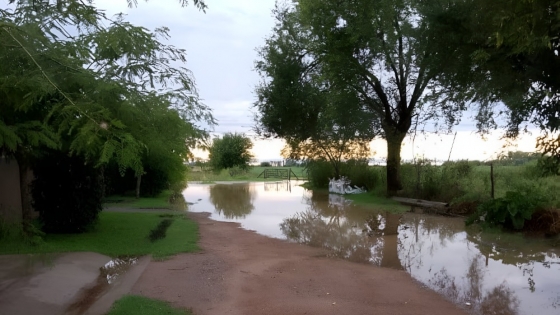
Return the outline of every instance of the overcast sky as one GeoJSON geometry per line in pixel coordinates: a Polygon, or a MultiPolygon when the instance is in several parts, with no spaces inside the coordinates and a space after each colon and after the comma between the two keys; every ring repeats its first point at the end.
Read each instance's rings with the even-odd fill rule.
{"type": "MultiPolygon", "coordinates": [[[[187,67],[193,72],[202,101],[211,107],[219,123],[215,128],[215,134],[222,134],[226,132],[241,132],[252,135],[253,118],[252,105],[255,100],[254,89],[260,79],[254,70],[254,62],[257,58],[256,48],[263,45],[265,39],[271,32],[274,22],[271,12],[276,0],[204,0],[208,6],[205,14],[191,5],[182,9],[178,0],[151,0],[147,2],[140,0],[136,8],[128,9],[126,0],[96,0],[96,4],[110,15],[122,12],[127,14],[126,19],[132,23],[152,30],[157,27],[165,26],[169,28],[171,37],[168,43],[187,50],[188,58],[187,67]]],[[[467,114],[463,118],[462,123],[454,129],[459,131],[454,145],[452,135],[417,136],[413,145],[411,136],[406,140],[403,149],[403,159],[410,159],[414,156],[424,155],[429,158],[447,159],[453,143],[452,159],[487,159],[500,153],[505,142],[499,140],[500,132],[494,133],[484,142],[475,132],[475,127],[471,115],[467,114]]],[[[275,159],[280,158],[281,141],[255,141],[254,154],[260,159],[275,159]]],[[[523,137],[518,147],[511,149],[534,150],[534,137],[523,137]]],[[[386,156],[386,146],[383,141],[375,141],[372,148],[378,158],[386,156]]]]}
{"type": "MultiPolygon", "coordinates": [[[[262,46],[266,37],[270,35],[274,22],[271,12],[276,0],[204,0],[208,7],[205,13],[197,9],[192,5],[182,9],[178,0],[151,0],[147,2],[139,0],[137,8],[128,8],[126,0],[95,0],[95,5],[104,10],[110,17],[118,13],[126,14],[125,19],[135,25],[142,26],[150,30],[164,26],[169,28],[171,37],[167,44],[186,49],[188,58],[186,67],[193,72],[199,93],[204,103],[212,108],[214,117],[219,121],[213,132],[218,135],[228,132],[241,132],[252,136],[253,116],[254,90],[259,81],[259,76],[254,70],[254,63],[257,58],[256,48],[262,46]]],[[[475,127],[471,115],[466,114],[460,126],[456,128],[459,132],[453,148],[452,159],[487,159],[503,151],[504,141],[498,140],[500,133],[494,133],[487,141],[483,141],[475,132],[475,127]]],[[[403,159],[410,159],[414,156],[424,156],[428,158],[447,159],[453,140],[453,135],[417,136],[413,145],[411,136],[405,140],[402,155],[403,159]]],[[[255,141],[254,155],[261,160],[279,159],[283,144],[281,140],[255,141]]],[[[372,149],[378,158],[386,157],[386,144],[382,141],[374,141],[372,149]]],[[[525,138],[516,149],[529,151],[534,149],[534,136],[525,138]]]]}
{"type": "Polygon", "coordinates": [[[128,9],[126,0],[96,0],[98,7],[105,9],[109,15],[121,12],[128,14],[125,18],[133,24],[143,26],[151,30],[157,27],[165,26],[169,28],[171,37],[168,43],[187,50],[187,68],[193,72],[201,98],[205,104],[209,105],[218,121],[215,132],[220,134],[226,132],[239,132],[250,133],[253,124],[252,120],[251,105],[255,99],[253,91],[259,80],[257,73],[253,71],[256,54],[255,49],[264,44],[264,38],[270,33],[274,23],[271,13],[275,0],[205,0],[208,7],[205,13],[190,5],[183,9],[177,0],[163,0],[139,1],[136,8],[128,9]]]}

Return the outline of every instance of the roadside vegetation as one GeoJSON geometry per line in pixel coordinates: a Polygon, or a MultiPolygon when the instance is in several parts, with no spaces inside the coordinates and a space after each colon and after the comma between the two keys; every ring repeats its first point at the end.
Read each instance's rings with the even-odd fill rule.
{"type": "MultiPolygon", "coordinates": [[[[401,170],[403,189],[398,192],[398,196],[410,198],[444,202],[450,205],[448,213],[468,217],[467,224],[478,223],[485,227],[495,227],[554,235],[560,234],[560,192],[560,177],[557,172],[542,167],[547,158],[537,154],[521,152],[513,152],[494,161],[449,161],[440,165],[434,161],[423,159],[403,163],[401,170]]],[[[361,161],[350,160],[343,163],[341,167],[341,175],[346,177],[352,185],[365,189],[368,193],[345,196],[356,203],[376,205],[392,204],[387,198],[385,170],[385,166],[369,166],[365,160],[361,161]]],[[[312,189],[327,189],[329,178],[334,178],[336,172],[332,164],[324,160],[309,162],[309,181],[305,187],[312,189]]]]}
{"type": "Polygon", "coordinates": [[[152,197],[143,197],[137,198],[133,196],[129,195],[114,195],[108,196],[103,199],[104,207],[107,208],[118,208],[141,209],[172,209],[173,205],[170,202],[174,193],[173,191],[169,190],[164,190],[156,196],[152,197]]]}
{"type": "Polygon", "coordinates": [[[152,255],[155,259],[163,259],[182,252],[190,252],[198,250],[198,226],[192,221],[187,219],[184,215],[171,212],[159,213],[134,213],[102,212],[95,224],[81,234],[44,234],[38,239],[32,239],[24,233],[21,228],[10,226],[0,229],[0,254],[56,253],[64,252],[87,251],[100,253],[111,257],[126,256],[152,255]],[[150,235],[157,232],[161,222],[167,220],[164,236],[154,241],[150,240],[150,235]]]}
{"type": "Polygon", "coordinates": [[[163,314],[168,315],[192,315],[190,311],[181,309],[173,308],[169,303],[144,297],[131,295],[126,295],[115,302],[107,315],[159,315],[163,314]]]}
{"type": "MultiPolygon", "coordinates": [[[[37,239],[42,233],[78,233],[88,231],[97,220],[102,207],[102,196],[133,194],[136,198],[157,196],[169,189],[176,195],[185,187],[187,167],[183,162],[190,157],[192,149],[210,136],[200,125],[211,126],[215,124],[211,109],[200,101],[193,75],[185,66],[187,52],[168,43],[169,30],[164,27],[152,30],[130,24],[123,18],[111,18],[89,1],[25,1],[13,0],[0,9],[0,20],[2,27],[0,34],[0,96],[3,100],[0,109],[0,156],[17,160],[21,180],[22,228],[27,238],[37,239]],[[38,211],[40,224],[33,224],[34,210],[38,211]],[[27,180],[32,171],[35,178],[27,180]]],[[[205,8],[204,2],[192,1],[200,10],[205,8]]]]}

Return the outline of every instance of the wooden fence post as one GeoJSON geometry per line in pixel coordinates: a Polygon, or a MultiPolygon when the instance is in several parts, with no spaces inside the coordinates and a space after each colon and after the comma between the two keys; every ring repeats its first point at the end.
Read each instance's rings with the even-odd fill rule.
{"type": "Polygon", "coordinates": [[[493,163],[491,163],[490,166],[490,171],[491,189],[491,198],[494,199],[495,195],[495,189],[494,176],[494,172],[493,163]]]}

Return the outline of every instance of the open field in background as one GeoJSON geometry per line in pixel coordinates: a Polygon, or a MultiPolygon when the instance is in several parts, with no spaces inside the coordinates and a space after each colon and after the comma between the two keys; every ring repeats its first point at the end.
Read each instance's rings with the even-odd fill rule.
{"type": "Polygon", "coordinates": [[[189,171],[187,177],[188,181],[193,181],[207,183],[212,183],[218,181],[276,181],[280,179],[274,178],[264,179],[264,176],[258,177],[265,169],[283,169],[287,170],[291,169],[299,179],[307,179],[307,174],[304,167],[270,167],[252,166],[247,172],[231,175],[228,170],[224,169],[219,173],[215,173],[211,171],[203,171],[199,166],[194,166],[189,171]]]}
{"type": "MultiPolygon", "coordinates": [[[[400,196],[452,203],[475,202],[480,202],[491,198],[492,185],[491,172],[491,167],[475,161],[471,162],[465,161],[452,162],[441,165],[432,165],[424,161],[417,163],[403,163],[401,169],[403,187],[400,196]]],[[[547,196],[550,207],[560,208],[560,176],[540,177],[535,161],[515,166],[494,165],[494,197],[499,198],[505,196],[506,192],[514,190],[529,192],[535,192],[547,196]]],[[[210,171],[203,171],[198,167],[193,167],[188,174],[188,180],[206,183],[212,183],[218,181],[257,181],[278,180],[258,177],[267,167],[254,166],[250,168],[248,172],[231,176],[226,169],[217,174],[210,171]]],[[[371,187],[370,191],[375,197],[360,197],[362,203],[371,198],[372,202],[385,194],[386,176],[386,170],[384,166],[375,166],[368,166],[366,171],[371,175],[366,179],[371,187]]],[[[307,180],[307,169],[303,167],[291,167],[292,171],[299,177],[307,180]]],[[[327,178],[333,177],[332,169],[326,168],[319,171],[328,173],[318,175],[327,178]]],[[[305,185],[310,189],[327,189],[324,179],[319,186],[305,185]]],[[[288,167],[274,167],[274,169],[291,169],[288,167]]],[[[354,172],[362,176],[364,171],[354,172]]]]}
{"type": "MultiPolygon", "coordinates": [[[[402,175],[404,189],[402,193],[411,197],[455,203],[459,202],[482,201],[492,198],[492,186],[491,167],[487,165],[474,165],[463,161],[441,166],[403,164],[402,175]]],[[[494,198],[504,197],[507,191],[517,191],[542,195],[547,198],[547,202],[551,207],[560,208],[560,176],[541,177],[535,163],[529,163],[524,165],[514,166],[507,166],[495,165],[493,168],[494,198]]],[[[384,173],[384,168],[379,172],[384,173]]]]}

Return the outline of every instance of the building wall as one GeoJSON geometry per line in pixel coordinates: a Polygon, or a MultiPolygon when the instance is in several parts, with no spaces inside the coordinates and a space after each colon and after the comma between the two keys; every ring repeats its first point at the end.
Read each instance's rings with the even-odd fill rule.
{"type": "Polygon", "coordinates": [[[3,157],[0,157],[0,220],[12,223],[17,223],[22,221],[22,212],[19,179],[19,171],[17,161],[14,159],[7,159],[3,157]]]}

